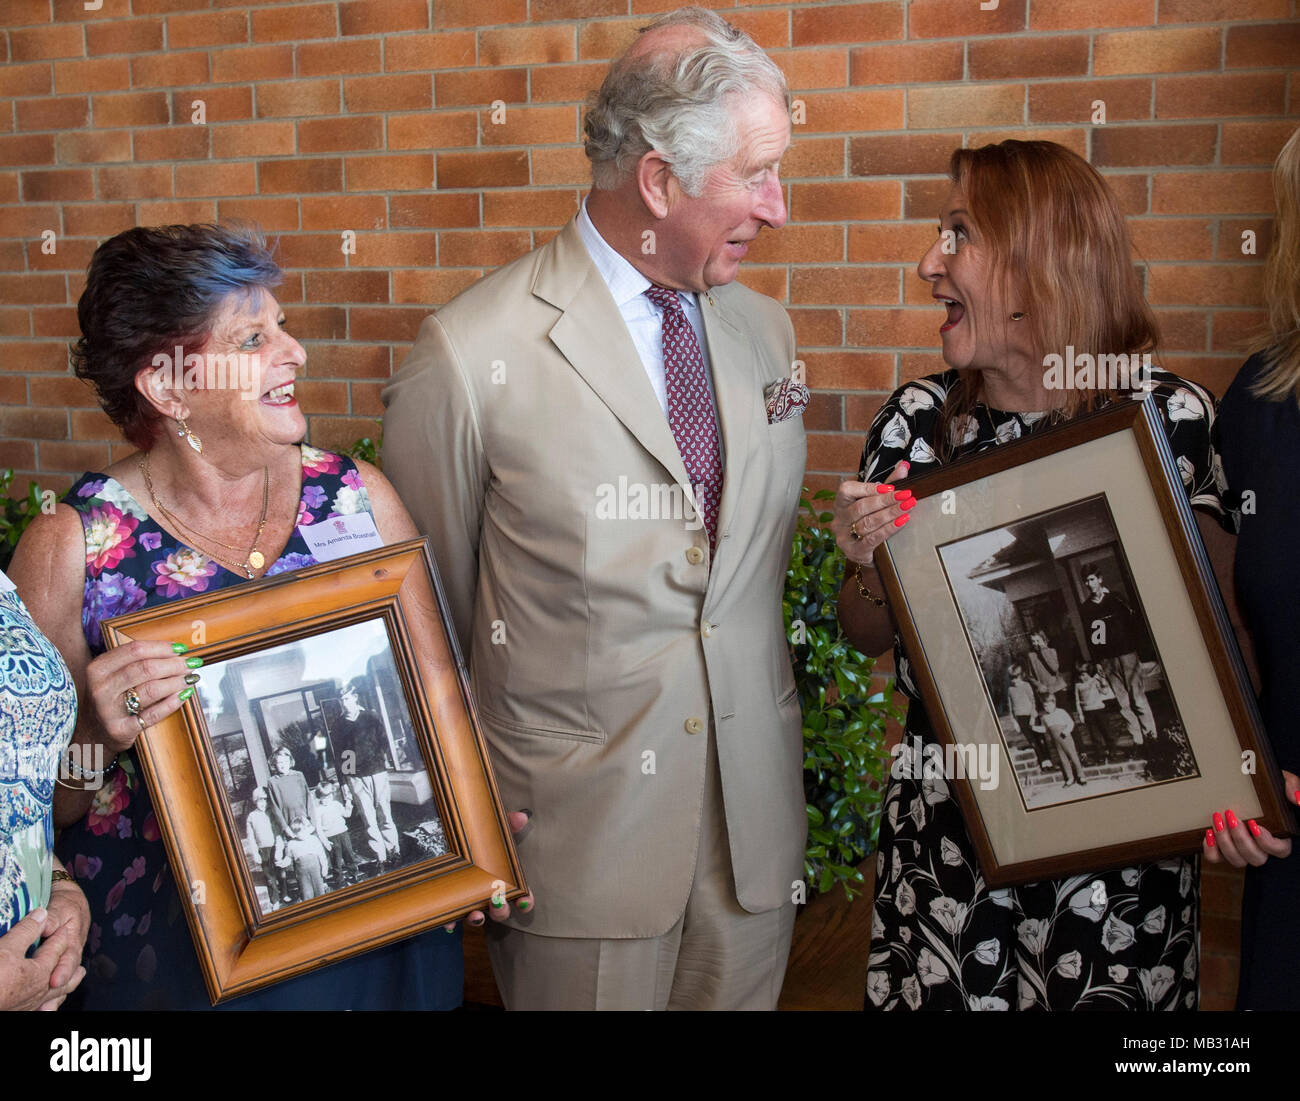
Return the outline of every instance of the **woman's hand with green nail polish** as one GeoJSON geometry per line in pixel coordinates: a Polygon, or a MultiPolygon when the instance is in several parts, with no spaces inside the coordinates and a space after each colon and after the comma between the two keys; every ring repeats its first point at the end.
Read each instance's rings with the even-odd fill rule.
{"type": "MultiPolygon", "coordinates": [[[[472,927],[482,926],[489,917],[495,922],[506,922],[512,915],[512,907],[502,894],[494,894],[489,900],[487,911],[477,909],[466,915],[466,923],[472,927]]],[[[520,834],[531,819],[532,812],[521,810],[509,812],[506,817],[513,834],[520,834]]],[[[534,896],[530,893],[515,900],[514,906],[521,914],[531,912],[535,904],[534,896]]]]}
{"type": "Polygon", "coordinates": [[[106,752],[111,755],[128,750],[144,730],[162,721],[179,709],[194,693],[194,688],[185,681],[191,670],[202,666],[202,659],[182,656],[187,650],[185,644],[136,640],[105,652],[92,659],[86,667],[86,694],[98,718],[106,752]]]}

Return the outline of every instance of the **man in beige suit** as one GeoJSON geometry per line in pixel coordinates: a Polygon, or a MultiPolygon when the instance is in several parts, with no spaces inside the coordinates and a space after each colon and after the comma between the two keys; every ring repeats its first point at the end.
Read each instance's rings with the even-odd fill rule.
{"type": "Polygon", "coordinates": [[[751,40],[709,12],[689,8],[652,25],[613,67],[585,123],[595,185],[578,217],[547,244],[477,283],[425,321],[406,363],[385,390],[385,470],[435,550],[506,805],[534,812],[517,843],[538,908],[488,929],[494,970],[508,1008],[775,1008],[788,955],[806,828],[801,778],[801,724],[780,605],[806,451],[801,419],[770,419],[766,395],[793,371],[794,332],[780,305],[733,282],[750,240],[786,218],[777,165],[789,142],[788,94],[779,71],[751,40]]]}

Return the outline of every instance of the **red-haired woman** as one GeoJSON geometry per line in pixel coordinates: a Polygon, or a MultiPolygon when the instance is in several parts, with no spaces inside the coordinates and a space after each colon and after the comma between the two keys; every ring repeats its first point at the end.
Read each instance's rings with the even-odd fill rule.
{"type": "MultiPolygon", "coordinates": [[[[1300,463],[1300,133],[1298,129],[1284,146],[1275,164],[1274,183],[1278,213],[1265,279],[1268,327],[1226,394],[1217,427],[1224,467],[1231,490],[1228,499],[1240,523],[1234,570],[1238,601],[1253,642],[1261,680],[1260,709],[1284,776],[1287,797],[1298,802],[1300,763],[1300,687],[1293,666],[1300,649],[1300,601],[1292,576],[1300,529],[1300,498],[1295,479],[1300,463]]],[[[1300,955],[1295,946],[1295,914],[1300,911],[1300,860],[1290,858],[1292,840],[1275,837],[1252,821],[1240,822],[1229,807],[1214,815],[1203,850],[1207,860],[1248,867],[1243,902],[1241,976],[1237,1008],[1265,1010],[1300,1009],[1300,955]]]]}
{"type": "MultiPolygon", "coordinates": [[[[858,480],[842,483],[836,497],[834,530],[851,565],[840,595],[839,616],[849,638],[868,654],[879,654],[894,645],[900,689],[910,697],[907,737],[935,740],[872,565],[873,550],[906,522],[912,499],[887,490],[900,478],[1018,438],[1054,422],[1126,397],[1117,392],[1048,389],[1043,357],[1070,347],[1095,354],[1147,354],[1157,347],[1157,325],[1142,295],[1122,214],[1105,182],[1083,159],[1053,142],[1009,142],[953,153],[951,191],[941,210],[940,235],[917,269],[947,313],[940,330],[947,371],[906,384],[884,404],[869,431],[858,480]]],[[[994,890],[986,888],[958,806],[943,781],[890,779],[880,836],[866,1005],[872,1009],[1192,1009],[1197,1004],[1197,861],[1188,858],[994,890]]],[[[1149,400],[1157,402],[1192,505],[1217,522],[1224,516],[1210,437],[1215,403],[1206,390],[1155,368],[1149,400]]]]}

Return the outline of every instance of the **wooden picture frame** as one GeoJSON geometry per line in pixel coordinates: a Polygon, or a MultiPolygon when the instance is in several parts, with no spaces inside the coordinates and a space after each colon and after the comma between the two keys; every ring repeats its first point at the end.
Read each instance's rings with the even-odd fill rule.
{"type": "Polygon", "coordinates": [[[893,766],[944,775],[956,792],[987,883],[996,887],[1199,852],[1212,811],[1232,807],[1242,821],[1254,818],[1279,836],[1293,831],[1292,818],[1233,632],[1154,402],[1133,400],[967,458],[903,483],[916,494],[910,522],[875,552],[914,683],[943,746],[943,758],[905,742],[893,766]],[[1077,760],[1061,734],[1067,721],[1047,713],[1065,707],[1077,760]],[[1026,687],[1033,689],[1034,712],[1024,716],[1026,687]]]}
{"type": "Polygon", "coordinates": [[[110,648],[138,639],[193,642],[187,654],[204,659],[198,690],[178,712],[141,735],[137,747],[211,999],[215,1004],[460,918],[490,901],[520,897],[528,892],[495,782],[437,571],[426,541],[420,538],[105,621],[105,642],[110,648]],[[268,828],[275,837],[269,860],[262,845],[268,828]]]}

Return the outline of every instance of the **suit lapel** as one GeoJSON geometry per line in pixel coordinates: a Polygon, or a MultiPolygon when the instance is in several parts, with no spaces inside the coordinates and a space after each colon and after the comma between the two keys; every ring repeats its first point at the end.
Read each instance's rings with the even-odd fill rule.
{"type": "Polygon", "coordinates": [[[689,488],[688,477],[676,443],[622,317],[606,285],[587,253],[573,221],[552,241],[552,247],[539,265],[532,292],[563,312],[549,333],[552,343],[638,441],[656,458],[678,484],[689,488]]]}
{"type": "Polygon", "coordinates": [[[712,304],[708,295],[700,297],[714,389],[725,453],[724,483],[719,512],[719,533],[728,529],[741,500],[744,476],[749,454],[751,432],[756,419],[765,417],[762,392],[755,379],[752,367],[754,355],[750,339],[736,324],[724,306],[721,293],[715,291],[712,304]]]}

